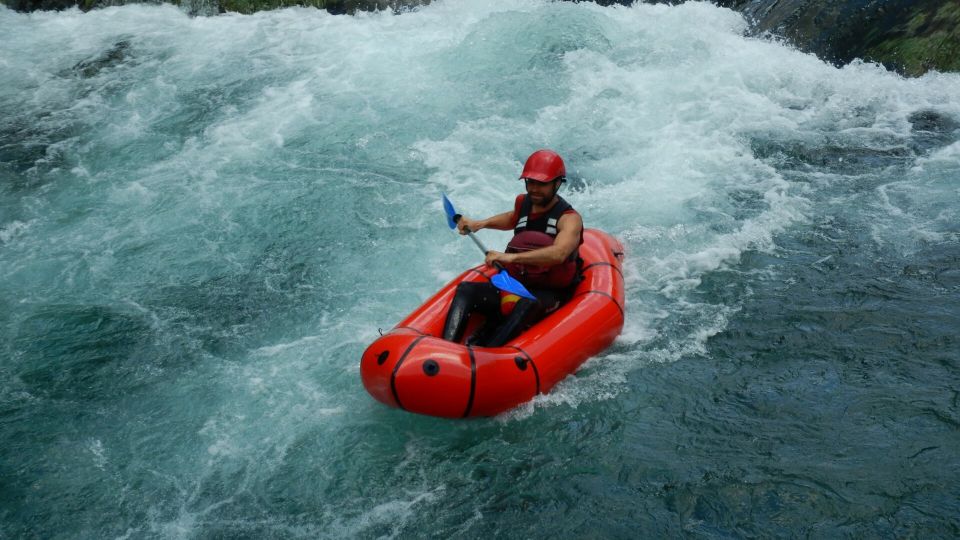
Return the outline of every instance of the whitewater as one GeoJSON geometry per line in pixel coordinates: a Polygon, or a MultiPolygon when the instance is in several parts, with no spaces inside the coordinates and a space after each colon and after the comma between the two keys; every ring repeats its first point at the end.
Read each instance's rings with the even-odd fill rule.
{"type": "MultiPolygon", "coordinates": [[[[771,37],[751,37],[740,14],[707,4],[614,6],[534,0],[447,0],[406,12],[335,16],[311,8],[193,18],[174,6],[131,5],[90,11],[18,13],[0,7],[0,480],[0,538],[264,538],[884,536],[952,537],[960,527],[960,75],[935,73],[909,80],[867,62],[835,67],[771,37]],[[366,346],[463,270],[480,262],[476,246],[447,228],[439,194],[446,192],[463,213],[480,218],[507,210],[523,187],[517,176],[527,155],[539,148],[553,148],[566,159],[569,180],[562,193],[593,227],[615,234],[625,245],[626,325],[616,343],[550,392],[500,417],[461,422],[417,416],[375,403],[359,382],[359,358],[366,346]]],[[[480,231],[488,246],[505,246],[509,232],[480,231]]]]}

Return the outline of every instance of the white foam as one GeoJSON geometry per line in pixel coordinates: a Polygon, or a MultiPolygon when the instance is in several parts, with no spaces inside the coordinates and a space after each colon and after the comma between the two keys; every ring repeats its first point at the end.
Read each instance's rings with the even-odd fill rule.
{"type": "Polygon", "coordinates": [[[393,498],[379,503],[364,511],[356,518],[346,519],[339,516],[334,518],[331,528],[338,537],[353,537],[362,536],[371,529],[389,528],[390,532],[385,538],[394,538],[400,535],[409,521],[416,516],[423,506],[433,504],[440,500],[445,490],[442,485],[433,489],[401,492],[396,494],[393,498]]]}
{"type": "Polygon", "coordinates": [[[938,166],[950,169],[955,171],[960,168],[960,142],[955,142],[945,147],[937,149],[928,156],[919,158],[911,172],[922,174],[927,166],[938,166]]]}
{"type": "Polygon", "coordinates": [[[102,441],[98,439],[89,439],[87,442],[87,449],[93,456],[94,465],[101,470],[105,470],[105,466],[107,465],[108,461],[102,441]]]}
{"type": "Polygon", "coordinates": [[[20,236],[26,232],[35,221],[26,222],[15,220],[4,225],[0,230],[0,242],[6,244],[15,238],[20,236]]]}

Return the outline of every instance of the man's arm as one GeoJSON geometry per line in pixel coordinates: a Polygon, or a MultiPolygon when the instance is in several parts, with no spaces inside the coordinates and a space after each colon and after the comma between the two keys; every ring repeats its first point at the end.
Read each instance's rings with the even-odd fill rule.
{"type": "Polygon", "coordinates": [[[583,227],[581,216],[575,212],[562,215],[557,224],[558,233],[553,244],[545,247],[525,252],[513,253],[505,253],[494,251],[487,252],[486,264],[491,265],[496,262],[503,264],[515,263],[548,266],[556,265],[566,260],[574,251],[579,246],[580,238],[583,227]]]}
{"type": "Polygon", "coordinates": [[[458,231],[462,234],[466,234],[466,229],[475,232],[483,228],[501,230],[508,230],[513,228],[513,220],[512,222],[513,211],[503,213],[481,220],[473,220],[463,216],[457,224],[458,231]]]}

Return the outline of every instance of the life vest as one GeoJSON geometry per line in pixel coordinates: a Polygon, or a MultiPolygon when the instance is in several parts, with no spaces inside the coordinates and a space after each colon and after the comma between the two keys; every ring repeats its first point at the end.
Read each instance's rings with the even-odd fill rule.
{"type": "MultiPolygon", "coordinates": [[[[523,197],[519,210],[519,217],[514,229],[514,236],[508,244],[505,252],[512,253],[528,251],[553,245],[558,232],[557,225],[561,216],[574,208],[558,195],[558,202],[549,210],[531,219],[532,203],[527,195],[523,197]]],[[[506,265],[508,272],[514,277],[526,285],[534,287],[555,288],[564,288],[574,284],[578,274],[578,260],[579,250],[575,249],[567,259],[561,263],[551,266],[545,266],[515,263],[506,265]]],[[[580,243],[582,244],[583,238],[581,233],[580,243]]]]}

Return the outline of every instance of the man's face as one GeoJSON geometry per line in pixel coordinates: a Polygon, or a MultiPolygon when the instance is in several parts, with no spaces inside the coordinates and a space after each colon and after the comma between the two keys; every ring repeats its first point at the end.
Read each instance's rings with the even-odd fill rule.
{"type": "Polygon", "coordinates": [[[542,182],[534,180],[525,179],[526,192],[534,204],[541,206],[548,204],[553,198],[556,192],[557,181],[547,182],[542,182]]]}

